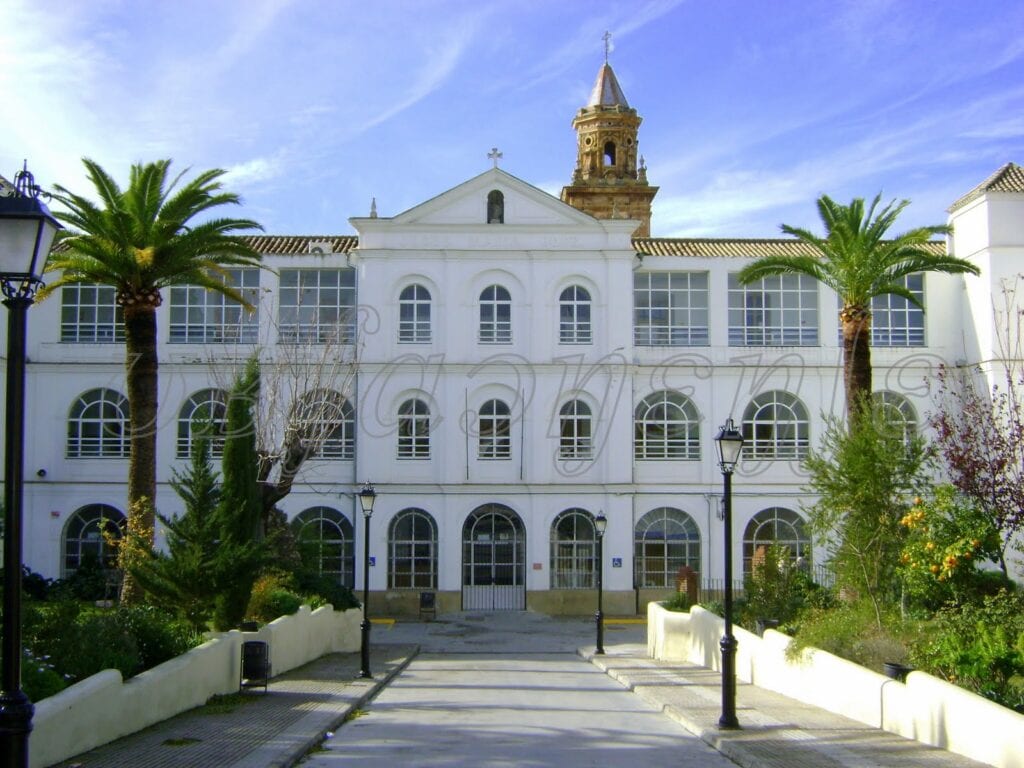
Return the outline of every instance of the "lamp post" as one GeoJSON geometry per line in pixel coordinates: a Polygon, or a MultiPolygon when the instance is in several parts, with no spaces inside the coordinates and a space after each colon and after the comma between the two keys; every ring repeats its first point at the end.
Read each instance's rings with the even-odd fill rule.
{"type": "Polygon", "coordinates": [[[364,520],[363,597],[363,618],[361,624],[361,665],[360,678],[372,678],[369,661],[370,641],[370,633],[371,625],[368,617],[369,547],[370,538],[369,534],[370,524],[376,493],[372,484],[368,480],[358,494],[364,520]]]}
{"type": "Polygon", "coordinates": [[[718,725],[722,729],[735,729],[740,727],[736,715],[736,689],[735,660],[737,641],[733,635],[732,618],[732,538],[731,534],[732,512],[731,484],[732,474],[740,457],[744,442],[742,433],[737,429],[730,417],[715,438],[724,485],[724,606],[724,634],[720,642],[722,682],[722,710],[718,725]]]}
{"type": "Polygon", "coordinates": [[[42,284],[40,276],[59,224],[39,198],[40,191],[26,165],[16,174],[14,186],[0,185],[0,285],[8,311],[4,477],[4,526],[2,670],[0,674],[0,764],[17,768],[28,767],[28,741],[34,707],[21,688],[22,637],[21,632],[23,459],[27,309],[33,304],[35,292],[42,284]]]}
{"type": "Polygon", "coordinates": [[[596,571],[597,591],[597,610],[595,615],[596,631],[596,644],[595,655],[601,655],[605,654],[603,643],[604,635],[604,617],[602,608],[603,586],[603,539],[607,524],[607,519],[603,512],[599,512],[594,521],[596,536],[596,551],[597,567],[596,571]]]}

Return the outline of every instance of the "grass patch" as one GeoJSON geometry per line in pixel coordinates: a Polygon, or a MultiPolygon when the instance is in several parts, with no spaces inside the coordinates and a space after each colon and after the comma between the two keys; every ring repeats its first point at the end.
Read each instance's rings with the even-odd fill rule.
{"type": "Polygon", "coordinates": [[[211,715],[230,713],[240,706],[256,701],[255,697],[250,696],[240,693],[231,693],[233,694],[215,695],[208,700],[206,704],[199,708],[199,713],[211,715]]]}
{"type": "Polygon", "coordinates": [[[367,710],[359,709],[354,709],[346,715],[343,721],[345,723],[352,721],[370,714],[367,710]]]}

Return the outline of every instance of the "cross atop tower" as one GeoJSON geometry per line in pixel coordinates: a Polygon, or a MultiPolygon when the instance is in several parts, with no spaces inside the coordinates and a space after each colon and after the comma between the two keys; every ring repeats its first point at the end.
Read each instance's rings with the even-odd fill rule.
{"type": "Polygon", "coordinates": [[[492,160],[495,168],[497,168],[499,159],[503,158],[503,153],[499,151],[497,147],[492,147],[491,151],[488,153],[487,157],[492,160]]]}
{"type": "Polygon", "coordinates": [[[607,64],[609,59],[610,47],[611,33],[607,30],[602,37],[604,41],[604,45],[605,63],[607,64]]]}

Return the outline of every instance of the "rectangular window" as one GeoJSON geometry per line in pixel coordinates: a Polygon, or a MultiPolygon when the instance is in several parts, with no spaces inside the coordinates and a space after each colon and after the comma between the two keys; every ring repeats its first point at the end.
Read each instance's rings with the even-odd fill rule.
{"type": "MultiPolygon", "coordinates": [[[[879,347],[920,347],[925,345],[924,322],[924,311],[919,307],[912,304],[902,297],[891,294],[872,298],[871,345],[879,347]]],[[[905,277],[902,281],[903,286],[924,306],[924,274],[913,274],[905,277]]]]}
{"type": "Polygon", "coordinates": [[[63,286],[62,294],[60,341],[68,343],[119,343],[124,341],[123,309],[116,304],[116,291],[114,287],[87,283],[77,283],[63,286]]]}
{"type": "Polygon", "coordinates": [[[289,344],[307,343],[314,344],[337,343],[351,343],[354,339],[356,323],[356,303],[355,270],[350,268],[340,269],[281,269],[279,281],[279,302],[278,335],[280,343],[289,344]]]}
{"type": "Polygon", "coordinates": [[[634,274],[634,343],[639,346],[706,346],[709,342],[708,308],[709,304],[708,272],[643,272],[634,274]]]}
{"type": "MultiPolygon", "coordinates": [[[[249,311],[233,300],[215,291],[192,285],[170,287],[170,343],[255,343],[258,339],[258,310],[249,311]]],[[[232,268],[226,270],[225,283],[240,292],[249,304],[256,307],[258,303],[259,268],[232,268]]]]}
{"type": "Polygon", "coordinates": [[[744,286],[738,282],[736,273],[730,273],[728,279],[728,333],[730,346],[812,346],[818,343],[817,281],[805,275],[785,275],[769,277],[761,281],[744,286]]]}

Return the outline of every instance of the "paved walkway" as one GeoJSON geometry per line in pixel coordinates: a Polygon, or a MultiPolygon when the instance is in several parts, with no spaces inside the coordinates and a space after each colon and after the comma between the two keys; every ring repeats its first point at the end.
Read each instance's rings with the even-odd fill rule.
{"type": "Polygon", "coordinates": [[[590,619],[558,619],[527,613],[451,614],[429,623],[412,622],[373,626],[372,681],[358,680],[359,654],[334,654],[274,679],[266,695],[253,690],[223,706],[197,709],[60,764],[64,768],[272,768],[295,765],[309,752],[308,768],[334,767],[332,761],[359,755],[359,765],[429,766],[491,766],[658,765],[668,739],[676,766],[729,765],[700,740],[744,768],[929,768],[973,768],[982,764],[900,738],[749,685],[739,685],[737,713],[743,730],[723,733],[716,728],[720,707],[719,674],[688,664],[656,662],[646,658],[645,627],[635,623],[609,623],[605,638],[606,656],[592,658],[594,627],[590,619]],[[420,714],[429,709],[428,727],[414,729],[400,716],[403,708],[420,714]],[[449,730],[456,737],[439,751],[431,740],[445,737],[449,730]],[[471,744],[469,763],[454,747],[463,741],[471,744]],[[506,710],[518,712],[519,724],[495,725],[508,717],[506,710]],[[537,740],[550,746],[547,751],[522,751],[537,740]],[[371,700],[391,678],[401,674],[392,687],[371,700]],[[499,717],[476,721],[485,707],[499,717]],[[395,742],[405,742],[406,751],[388,754],[395,742]],[[640,723],[645,735],[637,739],[630,734],[640,723]],[[417,740],[426,738],[433,751],[417,747],[417,740]],[[320,747],[324,733],[341,730],[320,747]],[[619,729],[618,717],[627,717],[630,722],[619,729]],[[553,705],[560,696],[572,706],[553,705]]]}
{"type": "Polygon", "coordinates": [[[721,674],[703,667],[681,662],[661,662],[648,659],[646,644],[606,646],[606,656],[593,656],[593,646],[582,647],[579,653],[619,682],[744,768],[982,768],[986,765],[943,750],[926,746],[755,686],[740,683],[737,692],[737,716],[742,729],[735,731],[722,731],[716,726],[721,712],[721,674]]]}
{"type": "Polygon", "coordinates": [[[229,698],[224,706],[208,706],[195,709],[60,764],[61,768],[274,768],[290,766],[322,741],[325,733],[336,729],[348,715],[358,709],[409,662],[418,649],[408,645],[379,645],[371,654],[372,681],[358,678],[360,654],[331,654],[271,680],[266,695],[259,688],[229,698]]]}

